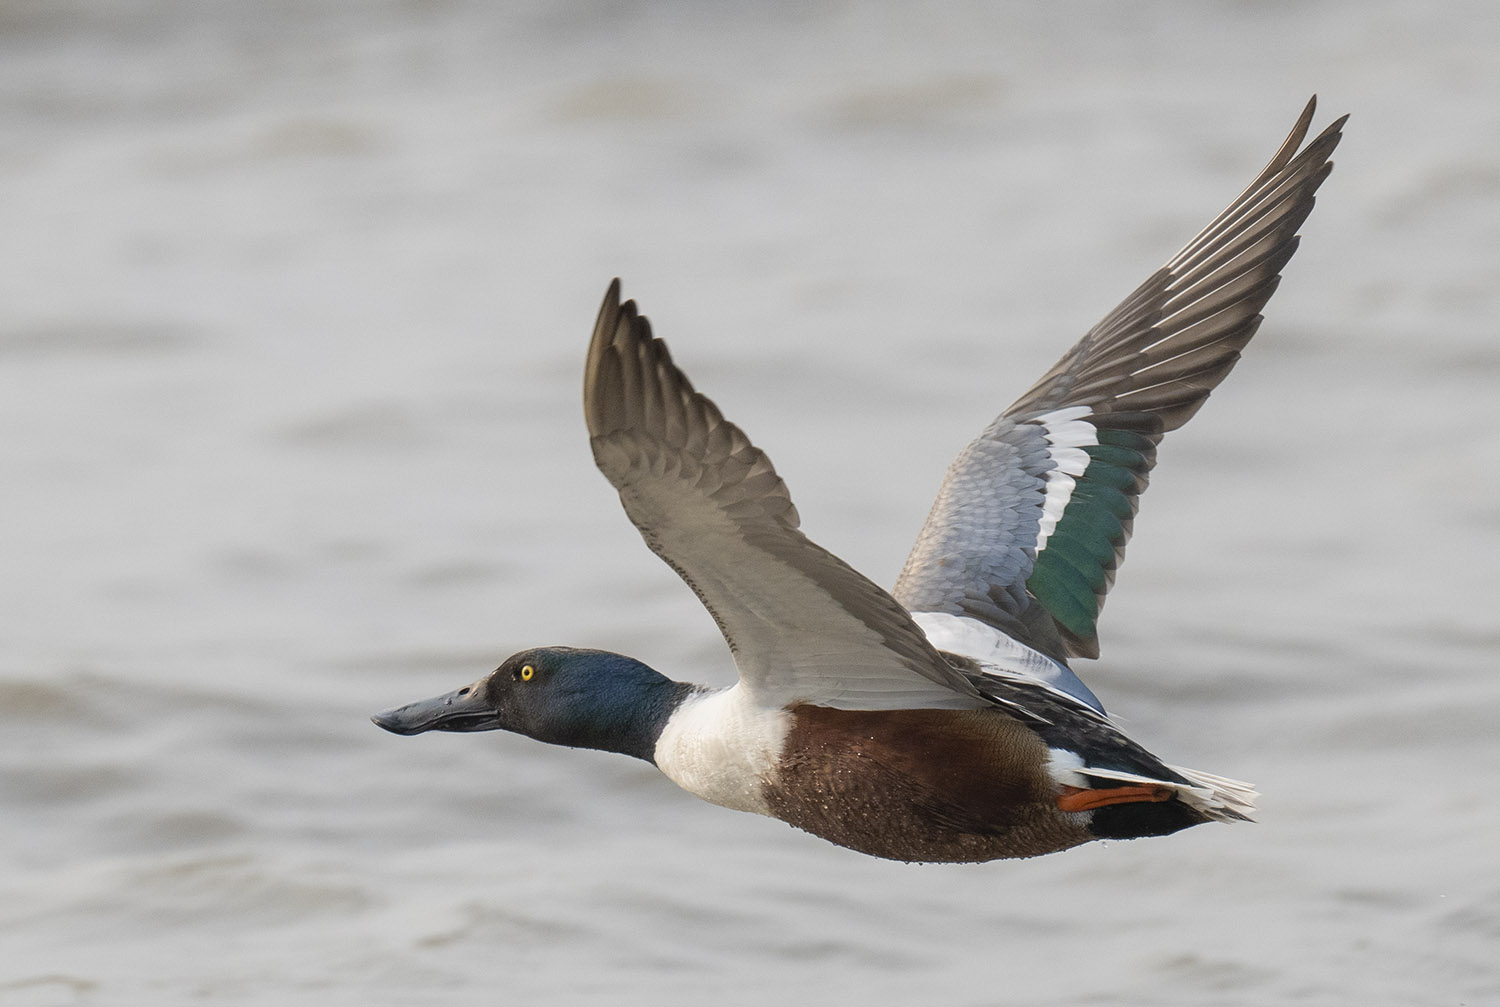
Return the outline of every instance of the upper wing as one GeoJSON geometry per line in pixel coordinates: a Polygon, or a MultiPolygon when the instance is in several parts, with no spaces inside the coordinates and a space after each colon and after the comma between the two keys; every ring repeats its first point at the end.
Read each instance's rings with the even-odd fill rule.
{"type": "Polygon", "coordinates": [[[972,617],[1054,657],[1098,655],[1096,620],[1129,537],[1139,495],[1144,491],[1161,435],[1186,423],[1233,366],[1261,321],[1260,311],[1279,283],[1279,273],[1298,246],[1297,230],[1314,206],[1314,193],[1332,169],[1329,157],[1341,138],[1342,116],[1298,153],[1314,112],[1314,97],[1269,165],[1225,211],[1095,327],[956,458],[893,592],[911,612],[932,611],[972,617]]]}
{"type": "Polygon", "coordinates": [[[679,574],[715,618],[733,653],[743,682],[767,706],[802,702],[853,709],[976,708],[988,705],[964,676],[950,668],[892,596],[798,532],[798,515],[768,457],[689,383],[632,302],[620,303],[618,279],[607,291],[596,325],[586,367],[583,404],[596,463],[613,485],[649,547],[679,574]]]}

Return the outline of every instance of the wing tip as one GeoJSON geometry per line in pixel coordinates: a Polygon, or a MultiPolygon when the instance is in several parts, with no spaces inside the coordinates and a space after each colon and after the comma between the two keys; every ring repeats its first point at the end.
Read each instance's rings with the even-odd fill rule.
{"type": "MultiPolygon", "coordinates": [[[[633,335],[639,335],[642,326],[650,324],[639,313],[634,300],[621,301],[621,279],[615,276],[608,286],[598,313],[586,358],[584,379],[583,400],[586,425],[591,437],[607,433],[618,420],[618,415],[611,421],[610,403],[619,396],[611,396],[610,389],[618,386],[618,352],[611,354],[610,350],[618,348],[633,335]],[[613,358],[616,364],[613,382],[607,379],[611,373],[608,361],[613,358]]],[[[649,326],[645,331],[645,337],[649,340],[649,326]]]]}

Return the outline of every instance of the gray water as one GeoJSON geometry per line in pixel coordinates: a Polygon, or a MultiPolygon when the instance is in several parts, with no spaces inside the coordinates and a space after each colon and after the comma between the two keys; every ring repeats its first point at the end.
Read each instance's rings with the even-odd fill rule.
{"type": "Polygon", "coordinates": [[[0,3],[0,1004],[1479,1004],[1500,1002],[1500,818],[1496,799],[1500,422],[1500,6],[1416,3],[1059,5],[68,2],[0,3]],[[734,673],[710,618],[642,544],[590,460],[578,398],[585,340],[608,279],[620,274],[692,377],[776,459],[813,538],[889,585],[953,453],[1100,316],[1217,212],[1266,161],[1312,91],[1323,96],[1316,127],[1349,110],[1348,138],[1246,361],[1187,429],[1168,438],[1085,678],[1138,738],[1171,762],[1255,781],[1265,793],[1260,825],[1202,827],[1165,839],[1094,845],[1040,860],[947,868],[883,863],[681,794],[644,763],[499,735],[392,737],[368,724],[370,712],[471,681],[521,646],[561,642],[627,651],[677,677],[723,683],[734,673]]]}

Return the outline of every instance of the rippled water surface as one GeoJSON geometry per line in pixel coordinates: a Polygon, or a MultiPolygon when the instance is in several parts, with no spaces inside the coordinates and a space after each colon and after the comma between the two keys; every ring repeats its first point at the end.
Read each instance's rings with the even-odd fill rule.
{"type": "Polygon", "coordinates": [[[1500,1001],[1500,814],[1495,805],[1500,647],[1493,570],[1500,553],[1500,86],[1491,66],[1500,8],[1438,3],[1257,5],[761,4],[206,3],[0,4],[0,1003],[1069,1004],[1480,1004],[1500,1001]],[[1258,782],[1263,823],[1088,847],[1035,861],[942,868],[881,863],[679,793],[646,764],[499,735],[391,737],[367,723],[371,711],[470,682],[516,648],[562,642],[627,651],[678,677],[725,683],[733,671],[710,618],[641,543],[590,461],[578,401],[584,344],[605,283],[620,274],[690,375],[777,460],[813,538],[890,584],[952,454],[1254,176],[1313,90],[1323,97],[1317,125],[1350,110],[1348,138],[1247,359],[1190,426],[1167,441],[1103,626],[1104,659],[1079,670],[1136,735],[1167,760],[1258,782]]]}

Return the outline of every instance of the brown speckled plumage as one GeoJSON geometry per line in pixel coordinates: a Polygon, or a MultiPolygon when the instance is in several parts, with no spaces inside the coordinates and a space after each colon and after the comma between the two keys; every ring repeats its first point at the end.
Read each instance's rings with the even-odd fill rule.
{"type": "Polygon", "coordinates": [[[766,781],[765,794],[775,817],[832,842],[874,856],[902,861],[965,862],[1039,855],[1065,849],[1096,838],[1076,816],[1062,814],[1056,807],[1056,784],[1043,772],[1048,748],[1035,733],[999,711],[845,711],[805,705],[796,709],[777,777],[766,781]]]}

